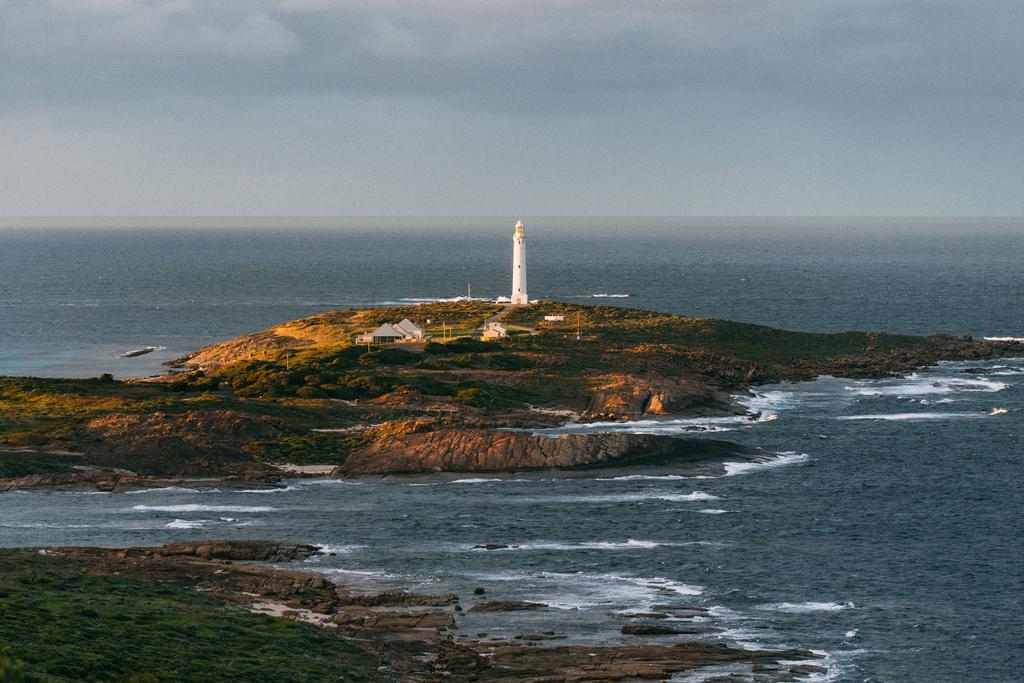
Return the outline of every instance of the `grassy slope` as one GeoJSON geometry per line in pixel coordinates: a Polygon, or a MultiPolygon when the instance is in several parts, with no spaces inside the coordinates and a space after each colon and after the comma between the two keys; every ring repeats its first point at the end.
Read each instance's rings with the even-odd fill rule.
{"type": "Polygon", "coordinates": [[[30,674],[60,681],[119,680],[152,681],[249,681],[272,680],[309,681],[365,681],[388,680],[377,671],[380,661],[333,634],[305,624],[248,613],[243,607],[181,587],[113,575],[80,574],[84,562],[71,558],[50,558],[29,550],[0,550],[0,646],[11,646],[10,657],[22,661],[30,674]]]}

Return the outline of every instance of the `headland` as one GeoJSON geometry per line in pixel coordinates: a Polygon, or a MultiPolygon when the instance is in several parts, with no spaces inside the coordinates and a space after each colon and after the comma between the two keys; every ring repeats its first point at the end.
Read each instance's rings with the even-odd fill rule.
{"type": "Polygon", "coordinates": [[[758,419],[734,400],[761,384],[812,379],[820,375],[870,379],[911,372],[945,360],[984,359],[1021,353],[1021,344],[938,334],[923,337],[872,332],[812,333],[786,331],[764,326],[622,308],[547,302],[516,306],[466,301],[329,311],[201,349],[179,360],[166,375],[134,381],[15,378],[0,378],[0,488],[95,487],[106,491],[165,482],[276,482],[288,476],[351,476],[540,470],[665,465],[684,471],[712,471],[726,460],[757,460],[766,454],[707,438],[608,433],[558,433],[562,424],[688,417],[758,419]],[[392,328],[402,319],[423,333],[376,343],[369,332],[392,328]]]}

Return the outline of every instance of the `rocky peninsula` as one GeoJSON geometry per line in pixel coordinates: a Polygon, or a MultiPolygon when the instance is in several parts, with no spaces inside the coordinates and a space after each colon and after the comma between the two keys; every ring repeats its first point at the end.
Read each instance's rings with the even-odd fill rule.
{"type": "Polygon", "coordinates": [[[785,331],[756,325],[614,307],[542,302],[527,306],[500,306],[477,301],[329,311],[207,347],[178,360],[168,374],[143,380],[0,378],[0,488],[87,486],[107,490],[172,481],[273,481],[304,474],[348,476],[545,470],[674,463],[683,468],[708,468],[727,459],[757,459],[765,456],[727,443],[694,438],[624,434],[543,435],[535,432],[565,423],[743,414],[732,398],[765,383],[806,380],[821,375],[867,378],[911,372],[944,360],[984,359],[1021,353],[1021,344],[936,334],[924,337],[867,332],[821,334],[785,331]],[[359,335],[381,324],[407,317],[426,329],[426,340],[372,347],[355,343],[359,335]],[[486,342],[474,337],[487,321],[500,321],[508,336],[486,342]]]}
{"type": "Polygon", "coordinates": [[[516,612],[547,608],[546,604],[493,602],[482,585],[471,596],[422,594],[396,591],[379,593],[358,592],[315,573],[276,568],[267,564],[303,560],[318,552],[315,546],[271,541],[204,541],[147,548],[78,548],[0,550],[0,589],[6,609],[0,619],[0,641],[14,647],[0,654],[0,679],[26,681],[95,680],[143,680],[442,681],[592,681],[659,680],[721,666],[760,681],[798,681],[825,670],[810,651],[741,649],[695,640],[665,644],[646,639],[698,632],[702,608],[673,608],[673,624],[693,619],[692,627],[668,629],[651,622],[660,615],[636,614],[622,630],[626,643],[604,645],[561,643],[562,634],[521,632],[510,639],[462,632],[460,614],[485,612],[514,626],[516,612]]]}

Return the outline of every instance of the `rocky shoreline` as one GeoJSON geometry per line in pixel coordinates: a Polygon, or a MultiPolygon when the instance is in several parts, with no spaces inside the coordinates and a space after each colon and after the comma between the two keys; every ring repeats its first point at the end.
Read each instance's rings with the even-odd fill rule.
{"type": "Polygon", "coordinates": [[[508,639],[462,633],[462,614],[485,612],[501,618],[515,630],[517,611],[546,609],[542,603],[510,603],[492,599],[483,585],[470,596],[423,594],[391,591],[382,593],[360,592],[316,573],[271,567],[265,563],[290,563],[307,559],[319,550],[313,545],[253,540],[249,541],[201,541],[146,548],[63,548],[38,550],[47,556],[85,561],[88,573],[119,576],[188,588],[272,617],[304,622],[332,631],[382,660],[381,679],[397,678],[404,681],[583,681],[659,680],[725,665],[731,673],[715,680],[798,681],[825,671],[814,653],[804,650],[746,650],[700,640],[705,631],[695,625],[668,629],[658,622],[672,613],[674,623],[702,615],[701,607],[662,604],[648,613],[629,614],[632,625],[623,628],[623,644],[598,645],[564,642],[565,634],[520,632],[508,639]],[[659,645],[643,642],[653,636],[660,638],[659,645]]]}

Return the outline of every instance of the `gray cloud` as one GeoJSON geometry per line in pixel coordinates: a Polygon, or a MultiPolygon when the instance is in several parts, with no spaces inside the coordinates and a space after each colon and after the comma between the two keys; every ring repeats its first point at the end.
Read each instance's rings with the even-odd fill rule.
{"type": "Polygon", "coordinates": [[[0,178],[0,213],[485,213],[498,212],[574,213],[1022,213],[1019,117],[1024,107],[1024,5],[1014,0],[829,0],[526,0],[515,2],[384,0],[0,0],[0,178]]]}
{"type": "Polygon", "coordinates": [[[360,96],[407,95],[479,97],[504,102],[503,93],[535,102],[569,100],[578,95],[709,87],[784,91],[795,97],[886,96],[894,99],[986,96],[1020,98],[1024,57],[1019,49],[1024,10],[1018,2],[983,2],[846,0],[626,2],[395,2],[343,2],[290,0],[207,3],[194,0],[8,0],[0,6],[2,82],[8,97],[62,101],[116,94],[225,94],[265,97],[300,91],[360,96]]]}

